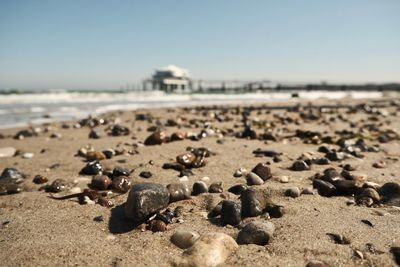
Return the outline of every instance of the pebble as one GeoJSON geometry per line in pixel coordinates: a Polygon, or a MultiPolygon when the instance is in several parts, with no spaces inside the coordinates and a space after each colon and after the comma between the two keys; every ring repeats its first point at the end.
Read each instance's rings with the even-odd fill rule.
{"type": "Polygon", "coordinates": [[[2,173],[0,177],[0,183],[13,183],[17,184],[23,182],[24,180],[24,175],[14,168],[5,168],[2,173]]]}
{"type": "Polygon", "coordinates": [[[83,196],[82,201],[81,199],[81,204],[94,205],[95,203],[96,202],[92,200],[87,196],[83,196]]]}
{"type": "Polygon", "coordinates": [[[103,171],[103,167],[101,163],[98,161],[94,161],[87,163],[86,166],[81,169],[80,174],[89,175],[96,175],[102,172],[103,171]]]}
{"type": "Polygon", "coordinates": [[[182,176],[184,177],[180,177],[179,180],[180,183],[185,183],[189,182],[189,180],[188,176],[182,176]]]}
{"type": "Polygon", "coordinates": [[[185,230],[177,230],[171,237],[171,239],[170,239],[173,244],[182,249],[186,249],[191,247],[198,239],[200,236],[197,232],[193,231],[185,230]]]}
{"type": "Polygon", "coordinates": [[[13,147],[2,147],[4,148],[0,148],[0,158],[5,157],[13,157],[15,154],[17,150],[13,147]]]}
{"type": "Polygon", "coordinates": [[[292,187],[288,188],[285,192],[285,195],[293,198],[296,198],[300,196],[300,189],[297,187],[292,187]]]}
{"type": "Polygon", "coordinates": [[[382,197],[384,201],[388,200],[392,198],[400,197],[400,184],[398,183],[393,182],[390,182],[386,183],[380,188],[378,192],[382,197]]]}
{"type": "Polygon", "coordinates": [[[89,133],[88,138],[93,139],[99,139],[101,136],[100,132],[96,129],[92,129],[89,133]]]}
{"type": "Polygon", "coordinates": [[[400,247],[391,247],[390,251],[393,255],[394,260],[398,266],[399,264],[400,266],[400,247]]]}
{"type": "Polygon", "coordinates": [[[146,146],[153,145],[159,145],[165,142],[166,142],[166,133],[162,131],[157,131],[148,136],[144,142],[144,143],[146,146]]]}
{"type": "Polygon", "coordinates": [[[264,181],[265,181],[271,178],[272,176],[270,167],[267,164],[263,163],[259,163],[253,168],[251,172],[255,173],[257,175],[264,181]]]}
{"type": "Polygon", "coordinates": [[[348,196],[355,195],[359,193],[361,189],[357,184],[357,182],[353,180],[337,180],[333,182],[333,184],[336,189],[336,195],[344,196],[348,196]]]}
{"type": "Polygon", "coordinates": [[[128,177],[124,176],[117,176],[119,177],[115,177],[112,179],[112,183],[111,185],[113,190],[114,190],[121,193],[125,193],[129,191],[131,189],[132,185],[132,184],[128,177]]]}
{"type": "Polygon", "coordinates": [[[176,266],[189,266],[198,267],[202,266],[207,267],[215,267],[224,263],[229,256],[238,248],[236,241],[230,236],[223,233],[210,232],[203,235],[189,248],[185,250],[181,258],[177,259],[175,263],[176,266]]]}
{"type": "Polygon", "coordinates": [[[267,213],[268,213],[271,218],[282,218],[286,211],[284,207],[280,205],[270,204],[265,209],[267,213]]]}
{"type": "Polygon", "coordinates": [[[304,161],[301,160],[297,161],[296,161],[292,164],[291,169],[291,170],[296,171],[301,171],[310,170],[310,166],[304,161]]]}
{"type": "Polygon", "coordinates": [[[241,221],[241,207],[240,203],[237,203],[233,201],[228,200],[224,200],[223,202],[222,200],[221,215],[221,219],[224,224],[234,225],[238,225],[241,221]]]}
{"type": "Polygon", "coordinates": [[[314,192],[312,187],[307,187],[303,189],[301,193],[301,194],[312,195],[314,194],[314,192]]]}
{"type": "Polygon", "coordinates": [[[245,244],[254,244],[262,246],[268,244],[274,233],[275,229],[275,228],[274,224],[268,221],[255,221],[246,225],[239,233],[237,239],[238,244],[242,245],[245,244]]]}
{"type": "Polygon", "coordinates": [[[236,177],[242,177],[245,173],[246,175],[247,171],[246,169],[241,167],[242,168],[240,168],[234,172],[233,176],[236,177]]]}
{"type": "Polygon", "coordinates": [[[192,153],[188,152],[190,153],[187,153],[181,154],[176,157],[176,161],[181,164],[185,166],[186,167],[192,167],[192,166],[196,159],[196,156],[192,153]]]}
{"type": "Polygon", "coordinates": [[[327,197],[330,197],[336,194],[336,190],[335,186],[328,182],[318,179],[314,179],[313,183],[313,187],[317,189],[319,195],[327,197]]]}
{"type": "Polygon", "coordinates": [[[381,161],[373,163],[372,167],[373,166],[375,168],[380,168],[378,169],[385,168],[387,164],[385,163],[387,162],[381,161]]]}
{"type": "Polygon", "coordinates": [[[222,183],[223,182],[215,182],[217,183],[212,183],[209,187],[209,193],[221,193],[223,192],[222,183]]]}
{"type": "Polygon", "coordinates": [[[163,232],[167,230],[167,225],[164,221],[155,219],[151,221],[149,227],[152,232],[163,232]]]}
{"type": "Polygon", "coordinates": [[[267,205],[268,204],[272,202],[269,198],[269,191],[266,189],[259,189],[249,188],[242,192],[241,197],[242,217],[254,217],[262,214],[267,205]]]}
{"type": "Polygon", "coordinates": [[[207,176],[202,177],[200,180],[206,182],[206,183],[210,181],[210,178],[207,176]]]}
{"type": "Polygon", "coordinates": [[[252,172],[249,172],[246,176],[246,181],[248,185],[260,185],[264,184],[264,180],[256,174],[252,172]]]}
{"type": "Polygon", "coordinates": [[[113,126],[111,130],[111,135],[114,136],[125,136],[130,134],[130,132],[129,128],[126,127],[122,125],[116,124],[114,125],[113,126]]]}
{"type": "Polygon", "coordinates": [[[97,175],[92,178],[91,185],[92,188],[100,190],[104,190],[108,189],[108,188],[112,183],[112,181],[108,176],[104,175],[97,175]]]}
{"type": "Polygon", "coordinates": [[[22,156],[22,158],[26,159],[30,159],[34,157],[34,153],[23,153],[22,156]]]}
{"type": "Polygon", "coordinates": [[[222,205],[222,204],[224,200],[222,201],[220,201],[216,206],[212,208],[210,212],[208,213],[207,217],[209,218],[213,218],[221,215],[222,205]]]}
{"type": "Polygon", "coordinates": [[[242,192],[248,188],[248,186],[243,184],[237,184],[239,185],[234,185],[228,189],[228,192],[230,192],[236,195],[240,195],[242,192]]]}
{"type": "Polygon", "coordinates": [[[48,182],[48,179],[45,177],[41,175],[36,175],[33,180],[32,182],[36,184],[42,184],[48,182]]]}
{"type": "Polygon", "coordinates": [[[125,216],[129,219],[135,222],[139,222],[145,219],[154,214],[158,211],[168,206],[170,196],[169,192],[166,187],[160,184],[148,183],[141,183],[139,184],[135,184],[131,189],[129,193],[128,198],[125,204],[125,216]]]}
{"type": "Polygon", "coordinates": [[[131,172],[127,169],[122,167],[115,167],[113,170],[112,175],[113,177],[124,176],[129,176],[131,172]]]}
{"type": "Polygon", "coordinates": [[[169,192],[170,196],[169,203],[170,203],[183,200],[185,199],[189,199],[191,195],[191,193],[187,185],[182,183],[175,183],[167,185],[167,188],[169,192]]]}
{"type": "Polygon", "coordinates": [[[105,149],[107,150],[103,150],[102,152],[105,156],[107,159],[111,159],[116,153],[113,149],[105,149]]]}
{"type": "Polygon", "coordinates": [[[175,132],[171,135],[170,140],[171,141],[177,141],[184,140],[186,138],[186,134],[182,132],[175,132]]]}
{"type": "Polygon", "coordinates": [[[106,157],[104,153],[100,151],[88,151],[86,154],[86,158],[88,161],[92,161],[96,160],[98,161],[106,159],[106,157]]]}
{"type": "Polygon", "coordinates": [[[280,182],[283,183],[288,183],[289,181],[289,177],[287,176],[281,176],[279,179],[280,182]]]}
{"type": "Polygon", "coordinates": [[[148,178],[152,177],[152,173],[148,171],[142,171],[139,175],[140,177],[148,179],[148,178]]]}
{"type": "Polygon", "coordinates": [[[201,181],[198,181],[193,184],[193,186],[192,195],[196,196],[203,193],[207,193],[208,192],[208,188],[205,182],[201,181]]]}
{"type": "Polygon", "coordinates": [[[55,179],[46,189],[46,191],[56,193],[60,192],[65,189],[66,185],[66,181],[62,179],[55,179]]]}

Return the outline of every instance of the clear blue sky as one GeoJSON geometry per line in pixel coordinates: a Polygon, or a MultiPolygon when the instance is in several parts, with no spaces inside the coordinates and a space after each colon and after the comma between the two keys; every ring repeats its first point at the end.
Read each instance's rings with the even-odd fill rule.
{"type": "Polygon", "coordinates": [[[189,69],[195,78],[210,79],[269,79],[283,81],[373,82],[400,82],[400,0],[273,0],[248,1],[218,0],[201,1],[187,0],[132,1],[74,0],[20,0],[0,0],[0,88],[117,88],[127,83],[133,83],[149,76],[157,67],[172,64],[189,69]]]}

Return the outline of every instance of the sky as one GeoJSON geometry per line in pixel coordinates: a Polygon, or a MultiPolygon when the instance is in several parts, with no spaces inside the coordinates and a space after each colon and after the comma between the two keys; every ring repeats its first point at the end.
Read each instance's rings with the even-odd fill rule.
{"type": "Polygon", "coordinates": [[[311,0],[251,0],[247,1],[225,0],[150,0],[146,1],[66,0],[0,0],[0,88],[43,89],[54,88],[77,89],[106,89],[119,88],[123,85],[138,83],[152,74],[156,68],[171,64],[189,69],[194,79],[217,79],[240,80],[266,79],[285,82],[375,83],[400,82],[400,0],[339,0],[333,1],[311,0]]]}

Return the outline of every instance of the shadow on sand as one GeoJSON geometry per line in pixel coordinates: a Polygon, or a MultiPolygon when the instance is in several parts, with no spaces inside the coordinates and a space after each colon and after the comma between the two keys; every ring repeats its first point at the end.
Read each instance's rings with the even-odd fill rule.
{"type": "Polygon", "coordinates": [[[130,222],[125,218],[124,211],[124,204],[116,206],[112,209],[111,210],[111,214],[109,222],[109,231],[113,234],[121,234],[132,231],[132,230],[136,228],[139,224],[131,222],[130,222]]]}

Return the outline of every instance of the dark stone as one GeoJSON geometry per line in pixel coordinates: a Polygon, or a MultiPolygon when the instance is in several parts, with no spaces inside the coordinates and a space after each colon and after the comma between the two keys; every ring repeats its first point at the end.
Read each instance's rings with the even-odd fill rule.
{"type": "Polygon", "coordinates": [[[241,221],[241,208],[240,203],[236,203],[232,201],[228,200],[224,200],[223,202],[222,200],[221,215],[221,219],[223,223],[233,225],[238,225],[241,221]]]}
{"type": "Polygon", "coordinates": [[[122,167],[116,167],[113,169],[112,176],[112,177],[125,176],[129,176],[131,172],[127,169],[122,167]]]}
{"type": "Polygon", "coordinates": [[[56,193],[60,192],[65,189],[66,185],[66,181],[62,179],[55,179],[46,189],[46,191],[56,193]]]}
{"type": "Polygon", "coordinates": [[[212,209],[211,210],[208,214],[208,218],[213,218],[218,216],[221,215],[222,205],[222,204],[224,201],[225,200],[221,201],[212,209]]]}
{"type": "Polygon", "coordinates": [[[107,160],[108,159],[112,158],[115,154],[115,151],[111,149],[108,149],[101,152],[106,156],[107,160]]]}
{"type": "Polygon", "coordinates": [[[148,183],[141,183],[133,186],[129,193],[128,198],[125,204],[125,216],[129,219],[135,222],[140,222],[144,220],[158,211],[168,206],[170,195],[166,187],[160,184],[148,183]]]}
{"type": "Polygon", "coordinates": [[[193,186],[192,195],[196,196],[203,193],[207,193],[208,192],[208,188],[205,182],[201,181],[198,181],[193,184],[193,186]]]}
{"type": "Polygon", "coordinates": [[[280,205],[271,204],[267,206],[265,210],[270,216],[272,218],[282,218],[285,213],[285,209],[284,207],[280,205]]]}
{"type": "Polygon", "coordinates": [[[177,156],[176,159],[177,162],[185,166],[186,167],[191,167],[195,161],[196,160],[196,156],[192,153],[188,152],[190,153],[185,153],[177,156]]]}
{"type": "Polygon", "coordinates": [[[391,247],[390,252],[393,254],[394,260],[396,263],[396,264],[400,266],[400,247],[391,247]]]}
{"type": "Polygon", "coordinates": [[[98,139],[102,136],[101,135],[98,130],[94,129],[92,129],[89,134],[88,137],[91,139],[98,139]]]}
{"type": "Polygon", "coordinates": [[[105,190],[110,186],[112,182],[111,180],[108,176],[104,175],[97,175],[93,177],[91,183],[91,187],[95,189],[101,190],[105,190]]]}
{"type": "Polygon", "coordinates": [[[41,175],[36,175],[33,180],[33,183],[38,184],[42,184],[48,182],[48,179],[45,177],[41,175]]]}
{"type": "Polygon", "coordinates": [[[157,131],[148,136],[144,142],[144,144],[148,146],[149,145],[159,145],[165,142],[166,142],[166,136],[165,132],[161,131],[157,131]]]}
{"type": "Polygon", "coordinates": [[[181,164],[177,163],[164,163],[162,167],[164,169],[172,169],[177,171],[181,171],[185,169],[185,166],[181,164]]]}
{"type": "Polygon", "coordinates": [[[116,125],[113,126],[111,130],[111,135],[114,136],[125,136],[130,134],[130,132],[129,128],[126,127],[121,125],[116,124],[116,125]]]}
{"type": "Polygon", "coordinates": [[[310,169],[309,165],[304,161],[300,160],[298,161],[296,161],[292,164],[291,169],[291,170],[296,171],[301,171],[310,170],[310,169]]]}
{"type": "Polygon", "coordinates": [[[259,148],[255,150],[254,149],[253,154],[258,155],[262,155],[268,157],[275,157],[280,155],[281,154],[273,150],[263,149],[259,148]]]}
{"type": "Polygon", "coordinates": [[[121,193],[125,193],[129,191],[129,190],[132,186],[132,184],[128,177],[124,176],[117,176],[119,177],[114,177],[112,181],[112,186],[113,190],[114,190],[121,193]]]}
{"type": "Polygon", "coordinates": [[[359,193],[361,189],[357,184],[357,182],[353,180],[337,180],[332,184],[335,186],[336,190],[336,195],[347,196],[355,195],[359,194],[359,193]]]}
{"type": "Polygon", "coordinates": [[[314,179],[313,182],[313,187],[316,188],[320,196],[330,197],[336,194],[336,190],[335,186],[328,182],[318,179],[314,179]]]}
{"type": "Polygon", "coordinates": [[[209,187],[209,193],[221,193],[223,192],[222,183],[223,182],[215,182],[217,183],[212,183],[209,187]]]}
{"type": "Polygon", "coordinates": [[[256,174],[264,181],[265,181],[271,178],[272,176],[270,167],[266,164],[264,163],[258,163],[252,170],[252,172],[256,174]]]}
{"type": "Polygon", "coordinates": [[[148,171],[142,171],[139,175],[140,177],[148,179],[148,178],[152,177],[152,173],[148,171]]]}
{"type": "Polygon", "coordinates": [[[170,195],[170,199],[169,201],[170,203],[183,200],[185,199],[189,199],[191,194],[191,193],[187,185],[182,183],[175,183],[167,185],[167,189],[168,189],[170,195]]]}
{"type": "Polygon", "coordinates": [[[271,203],[270,199],[269,198],[269,191],[265,189],[259,189],[257,190],[253,188],[249,188],[249,189],[244,190],[241,194],[242,217],[254,217],[262,214],[267,205],[271,203]]]}
{"type": "Polygon", "coordinates": [[[387,182],[389,183],[385,183],[378,191],[384,200],[386,200],[397,197],[400,197],[400,184],[393,182],[387,182]]]}
{"type": "Polygon", "coordinates": [[[99,161],[93,161],[88,163],[87,162],[86,166],[81,169],[80,174],[89,175],[96,175],[102,172],[103,171],[103,167],[99,161]]]}
{"type": "Polygon", "coordinates": [[[0,177],[0,183],[20,183],[24,181],[25,176],[16,169],[14,168],[5,168],[2,173],[0,177]]]}
{"type": "Polygon", "coordinates": [[[269,243],[269,242],[272,237],[275,230],[275,227],[273,223],[266,221],[256,221],[248,224],[239,232],[237,240],[238,244],[254,244],[258,245],[263,246],[269,243]]]}
{"type": "Polygon", "coordinates": [[[230,192],[236,195],[240,195],[242,192],[248,188],[248,186],[243,184],[238,184],[233,186],[228,189],[228,192],[230,192]]]}

